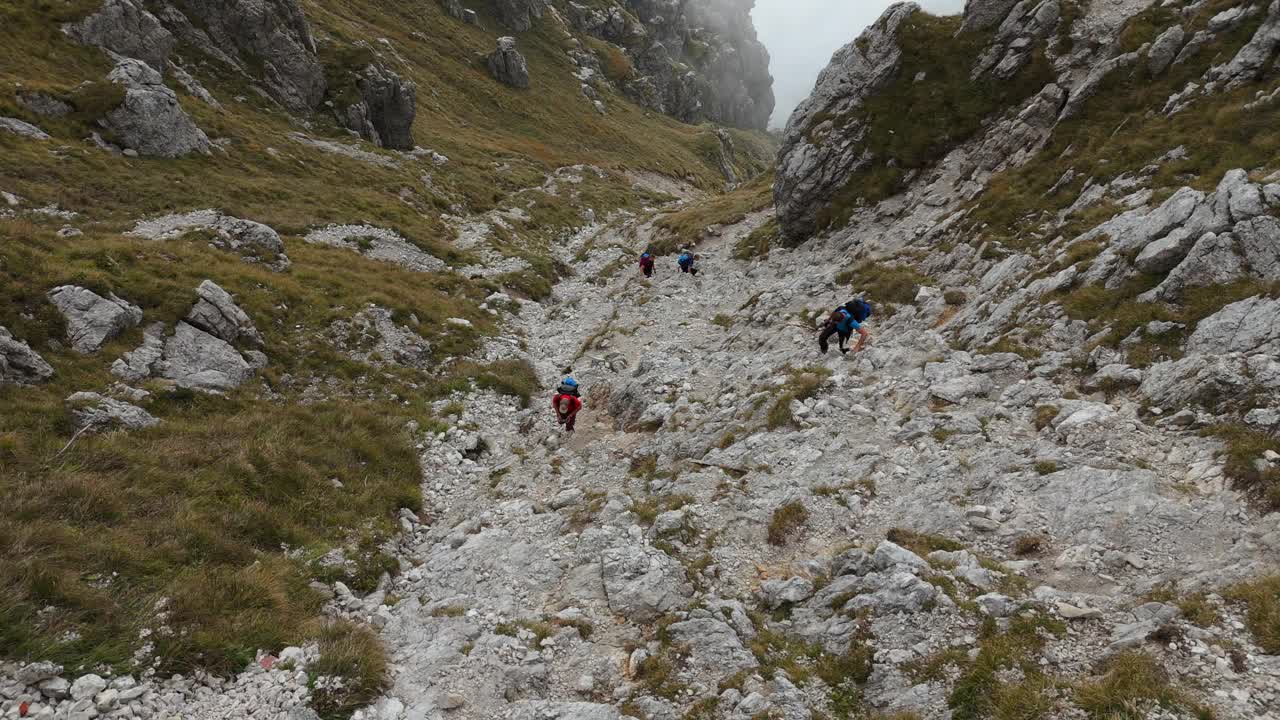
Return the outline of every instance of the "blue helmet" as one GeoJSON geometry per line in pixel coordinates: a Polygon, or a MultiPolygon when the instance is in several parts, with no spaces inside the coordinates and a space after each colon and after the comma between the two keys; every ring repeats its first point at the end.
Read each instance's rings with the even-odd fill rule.
{"type": "Polygon", "coordinates": [[[571,377],[566,377],[562,384],[572,387],[577,387],[578,385],[577,381],[571,377]]]}

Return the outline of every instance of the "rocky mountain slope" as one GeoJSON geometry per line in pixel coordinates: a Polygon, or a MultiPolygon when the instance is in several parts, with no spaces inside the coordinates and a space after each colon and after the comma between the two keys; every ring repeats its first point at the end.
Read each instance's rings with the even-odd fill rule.
{"type": "MultiPolygon", "coordinates": [[[[681,125],[632,105],[630,85],[583,71],[675,38],[701,38],[723,54],[714,64],[761,98],[728,62],[733,31],[710,43],[696,28],[742,26],[743,6],[494,3],[490,6],[317,2],[255,14],[218,14],[235,3],[146,4],[155,27],[116,0],[104,6],[6,11],[30,66],[6,100],[0,311],[0,478],[12,507],[0,526],[0,638],[0,711],[9,717],[700,719],[941,718],[1274,718],[1280,715],[1280,409],[1275,407],[1280,316],[1274,111],[1277,3],[972,0],[961,18],[933,18],[904,3],[837,55],[787,129],[772,186],[758,159],[767,142],[744,131],[681,125]],[[875,303],[870,347],[858,354],[817,353],[814,322],[857,291],[875,303]],[[140,119],[176,129],[195,147],[180,159],[154,159],[120,133],[140,119]],[[555,428],[546,391],[570,368],[587,390],[576,434],[555,428]],[[635,255],[697,242],[704,271],[691,279],[665,254],[652,282],[636,276],[635,255]],[[622,44],[577,19],[581,13],[643,24],[643,43],[622,44]],[[394,150],[396,111],[412,95],[412,150],[394,150]],[[98,51],[117,26],[153,40],[98,51]],[[163,74],[145,56],[164,46],[157,26],[175,37],[163,74]],[[251,40],[245,17],[284,46],[278,55],[251,40]],[[80,81],[120,72],[105,88],[80,81]]],[[[663,76],[637,63],[631,82],[663,76]]]]}

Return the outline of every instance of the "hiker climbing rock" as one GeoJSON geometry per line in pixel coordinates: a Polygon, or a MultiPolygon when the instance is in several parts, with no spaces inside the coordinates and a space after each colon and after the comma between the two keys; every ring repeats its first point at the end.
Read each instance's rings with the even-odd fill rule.
{"type": "Polygon", "coordinates": [[[699,272],[698,262],[701,256],[694,254],[688,250],[684,250],[678,258],[678,265],[682,273],[692,274],[695,278],[699,272]]]}
{"type": "Polygon", "coordinates": [[[557,421],[568,432],[574,432],[576,416],[583,406],[577,381],[568,376],[558,387],[552,403],[557,416],[557,421]]]}
{"type": "Polygon", "coordinates": [[[640,256],[639,265],[641,270],[646,278],[653,277],[655,265],[655,260],[653,256],[650,252],[645,252],[640,256]]]}
{"type": "Polygon", "coordinates": [[[821,353],[826,354],[828,350],[828,341],[832,334],[838,335],[838,348],[842,354],[847,354],[850,350],[845,346],[854,331],[859,334],[859,339],[853,351],[859,353],[870,336],[862,324],[872,313],[871,303],[859,298],[836,308],[827,319],[818,340],[821,353]]]}

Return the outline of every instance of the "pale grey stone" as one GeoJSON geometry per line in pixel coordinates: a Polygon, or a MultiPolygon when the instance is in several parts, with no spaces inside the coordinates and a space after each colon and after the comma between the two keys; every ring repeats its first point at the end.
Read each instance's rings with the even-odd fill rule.
{"type": "Polygon", "coordinates": [[[143,314],[141,309],[112,294],[105,298],[85,288],[74,286],[58,286],[47,294],[50,301],[66,319],[67,340],[74,350],[83,354],[95,353],[105,343],[141,322],[143,314]]]}

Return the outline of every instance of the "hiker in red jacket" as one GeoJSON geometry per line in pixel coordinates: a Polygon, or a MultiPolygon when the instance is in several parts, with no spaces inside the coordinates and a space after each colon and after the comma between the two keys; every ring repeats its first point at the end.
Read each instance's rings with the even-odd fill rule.
{"type": "Polygon", "coordinates": [[[571,377],[564,380],[553,399],[553,409],[557,416],[558,423],[563,426],[567,432],[573,432],[577,414],[583,406],[580,396],[577,382],[571,377]]]}
{"type": "Polygon", "coordinates": [[[655,262],[654,256],[649,252],[644,252],[641,256],[639,262],[639,266],[643,274],[647,279],[654,275],[655,262]]]}

